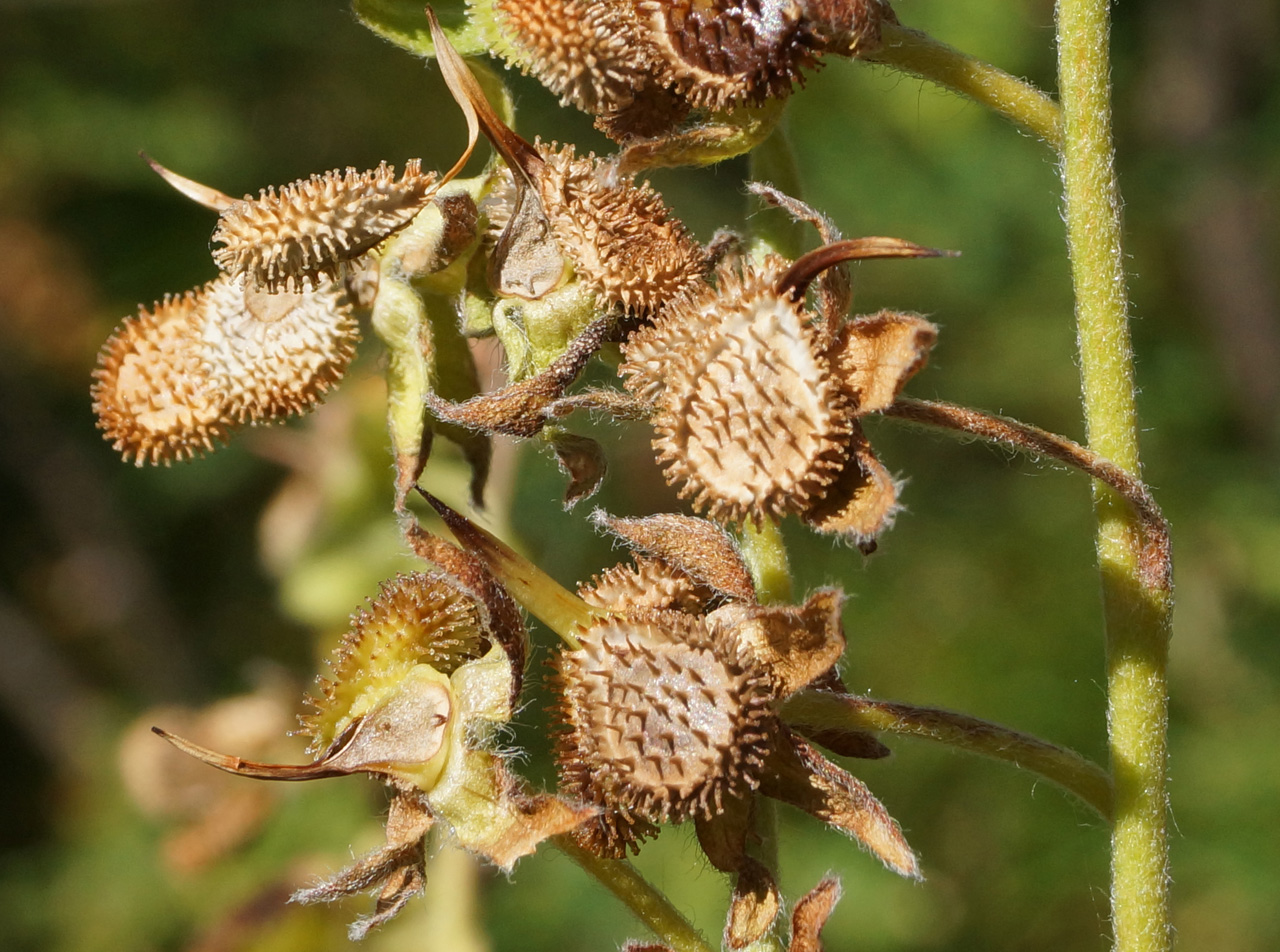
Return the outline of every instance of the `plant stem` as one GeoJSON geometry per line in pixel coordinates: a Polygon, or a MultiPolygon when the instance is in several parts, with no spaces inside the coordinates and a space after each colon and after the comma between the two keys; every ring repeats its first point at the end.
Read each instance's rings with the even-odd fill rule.
{"type": "Polygon", "coordinates": [[[790,602],[792,598],[792,583],[787,552],[780,529],[776,524],[766,520],[759,528],[749,522],[745,524],[741,540],[742,554],[755,583],[758,599],[763,604],[781,604],[790,602]]]}
{"type": "MultiPolygon", "coordinates": [[[[1097,538],[1107,633],[1108,722],[1115,805],[1112,839],[1112,919],[1117,952],[1163,952],[1172,946],[1168,902],[1168,854],[1166,773],[1167,659],[1172,600],[1171,584],[1151,584],[1141,573],[1140,526],[1131,509],[1112,491],[1095,482],[1097,538]]],[[[1111,131],[1108,0],[1057,0],[1059,79],[1063,111],[1062,169],[1067,230],[1075,292],[1085,414],[1089,446],[1133,474],[1140,470],[1118,190],[1111,131]]]]}
{"type": "Polygon", "coordinates": [[[820,728],[867,730],[920,737],[995,759],[1006,761],[1044,777],[1076,796],[1106,820],[1112,816],[1111,778],[1101,767],[1074,751],[1054,745],[1029,735],[963,714],[822,691],[804,691],[790,698],[783,707],[783,715],[790,722],[820,728]]]}
{"type": "Polygon", "coordinates": [[[552,839],[552,843],[603,885],[619,899],[674,952],[713,952],[707,940],[680,914],[666,897],[645,880],[628,861],[601,858],[582,849],[569,836],[561,835],[552,839]]]}
{"type": "Polygon", "coordinates": [[[936,40],[924,33],[886,22],[882,27],[882,47],[862,58],[868,61],[886,65],[923,78],[984,105],[1058,150],[1062,142],[1062,116],[1058,105],[1048,94],[1031,84],[936,40]]]}

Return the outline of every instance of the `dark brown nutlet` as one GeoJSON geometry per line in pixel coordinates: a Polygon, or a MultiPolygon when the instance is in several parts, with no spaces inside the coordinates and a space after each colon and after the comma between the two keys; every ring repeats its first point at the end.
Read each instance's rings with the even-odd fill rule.
{"type": "Polygon", "coordinates": [[[789,95],[795,82],[802,80],[802,69],[817,65],[818,42],[798,0],[639,0],[636,5],[642,33],[655,54],[659,84],[678,92],[692,107],[719,110],[746,103],[758,103],[789,95]]]}
{"type": "Polygon", "coordinates": [[[674,612],[656,612],[630,617],[614,617],[599,622],[581,635],[581,650],[562,652],[556,661],[562,725],[557,748],[563,793],[611,811],[621,811],[624,818],[660,822],[718,815],[728,799],[742,797],[759,785],[761,768],[767,753],[773,698],[766,676],[738,662],[732,641],[714,638],[697,617],[674,612]]]}

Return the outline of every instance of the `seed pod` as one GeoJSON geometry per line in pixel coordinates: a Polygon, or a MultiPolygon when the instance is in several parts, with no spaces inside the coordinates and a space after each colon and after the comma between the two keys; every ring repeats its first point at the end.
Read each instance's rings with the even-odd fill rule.
{"type": "Polygon", "coordinates": [[[819,498],[838,472],[851,422],[850,407],[815,344],[810,317],[796,301],[774,289],[776,275],[786,262],[772,257],[761,268],[747,263],[720,267],[715,288],[705,285],[683,295],[665,309],[659,322],[635,334],[624,348],[625,362],[620,369],[629,390],[657,404],[654,446],[668,482],[681,485],[680,497],[693,496],[693,506],[720,521],[762,520],[804,510],[813,498],[819,498]]]}
{"type": "Polygon", "coordinates": [[[384,582],[368,607],[357,612],[330,662],[331,677],[319,680],[320,696],[308,699],[315,712],[300,717],[302,732],[311,738],[311,752],[325,750],[352,720],[379,703],[388,692],[394,690],[415,667],[428,664],[442,675],[449,675],[464,662],[480,656],[486,643],[482,622],[475,602],[446,577],[435,573],[413,573],[384,582]]]}
{"type": "Polygon", "coordinates": [[[595,576],[590,583],[579,588],[578,593],[589,605],[624,614],[640,611],[673,610],[699,614],[717,594],[709,588],[700,585],[687,575],[661,561],[654,559],[637,558],[634,566],[619,564],[595,576]]]}
{"type": "Polygon", "coordinates": [[[327,282],[311,292],[271,294],[244,286],[242,281],[224,275],[196,290],[166,300],[123,324],[102,348],[92,393],[99,424],[118,451],[137,462],[166,463],[212,450],[237,424],[271,422],[312,408],[341,378],[352,357],[359,333],[347,295],[341,287],[327,282]]]}
{"type": "MultiPolygon", "coordinates": [[[[563,792],[592,804],[655,822],[718,814],[728,799],[740,798],[758,786],[760,767],[768,750],[767,731],[772,699],[767,678],[738,662],[732,641],[713,638],[697,618],[672,611],[602,620],[581,635],[581,650],[562,652],[556,661],[562,729],[556,744],[563,792]]],[[[612,844],[620,852],[628,843],[612,844]]]]}
{"type": "Polygon", "coordinates": [[[419,160],[410,160],[398,181],[393,168],[382,162],[375,170],[361,172],[349,167],[344,172],[335,170],[281,187],[261,190],[257,199],[248,196],[222,211],[212,239],[224,246],[214,250],[214,259],[221,269],[235,275],[246,274],[251,282],[270,291],[303,290],[317,285],[322,274],[335,280],[343,262],[356,258],[410,223],[434,192],[436,174],[421,172],[419,160]]]}
{"type": "Polygon", "coordinates": [[[193,328],[193,315],[203,306],[200,292],[188,292],[180,297],[168,296],[149,311],[140,307],[138,317],[127,319],[102,347],[91,392],[99,427],[126,461],[132,459],[139,465],[165,463],[188,458],[210,450],[226,439],[231,420],[225,415],[222,395],[208,383],[193,328]]]}

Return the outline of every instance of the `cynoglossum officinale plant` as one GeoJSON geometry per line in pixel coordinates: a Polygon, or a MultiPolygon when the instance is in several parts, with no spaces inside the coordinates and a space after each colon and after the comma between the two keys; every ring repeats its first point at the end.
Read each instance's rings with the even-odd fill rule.
{"type": "MultiPolygon", "coordinates": [[[[947,427],[1066,461],[1107,482],[1144,514],[1151,539],[1163,523],[1141,484],[1067,439],[971,410],[903,398],[902,389],[926,364],[939,333],[925,316],[889,309],[853,315],[850,261],[951,255],[900,238],[845,238],[821,212],[763,182],[748,186],[757,198],[816,228],[819,247],[803,253],[723,231],[704,244],[636,169],[665,163],[704,164],[758,144],[776,125],[782,103],[826,57],[874,55],[898,21],[880,0],[471,0],[447,32],[430,10],[410,41],[382,18],[386,4],[356,0],[362,19],[436,61],[470,133],[455,166],[439,175],[406,165],[329,172],[238,199],[152,164],[176,190],[216,213],[213,280],[129,318],[103,348],[92,391],[100,426],[125,459],[164,464],[208,451],[238,426],[278,421],[312,408],[346,373],[363,323],[384,344],[388,428],[395,470],[387,498],[404,545],[433,567],[394,577],[353,618],[301,723],[314,760],[300,765],[244,761],[165,734],[179,748],[241,777],[294,781],[367,773],[392,789],[385,844],[295,899],[314,903],[377,889],[375,912],[352,927],[356,937],[395,915],[425,884],[430,829],[506,871],[549,838],[620,894],[672,948],[705,949],[686,922],[623,862],[667,825],[691,823],[706,860],[734,879],[724,939],[732,950],[770,942],[784,902],[765,848],[772,801],[787,803],[850,837],[899,876],[921,879],[921,865],[898,824],[862,781],[831,757],[884,758],[878,731],[916,733],[1015,762],[1021,758],[1107,815],[1110,778],[1076,754],[972,718],[850,695],[838,670],[846,648],[843,590],[830,585],[793,598],[778,524],[788,519],[871,552],[899,509],[900,484],[873,451],[862,424],[872,413],[947,427]],[[566,506],[589,496],[605,481],[613,444],[573,430],[577,410],[644,429],[654,469],[696,513],[592,517],[633,555],[572,590],[427,491],[433,435],[442,433],[462,448],[480,502],[497,435],[549,446],[570,478],[566,506]],[[452,37],[532,74],[564,100],[588,112],[624,149],[608,157],[516,133],[508,105],[451,46],[452,37]],[[518,604],[561,638],[544,685],[551,698],[555,791],[535,791],[496,740],[524,704],[528,637],[518,604]],[[484,389],[472,341],[495,337],[507,380],[484,389]],[[419,491],[458,540],[454,546],[417,521],[419,491]],[[482,133],[495,153],[474,178],[457,177],[482,133]]],[[[789,949],[811,952],[840,892],[830,878],[794,904],[789,949]]]]}

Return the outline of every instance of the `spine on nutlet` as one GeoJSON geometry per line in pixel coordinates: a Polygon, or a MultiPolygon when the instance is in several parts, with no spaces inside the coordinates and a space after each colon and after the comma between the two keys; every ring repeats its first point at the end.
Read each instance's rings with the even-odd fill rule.
{"type": "Polygon", "coordinates": [[[343,263],[358,257],[409,224],[435,192],[436,174],[421,172],[419,160],[410,160],[398,180],[393,167],[381,162],[377,169],[361,172],[353,168],[332,171],[280,187],[264,189],[256,199],[248,196],[223,210],[212,239],[223,246],[214,250],[214,261],[227,273],[246,276],[249,282],[271,291],[304,289],[316,286],[323,277],[336,278],[343,263]]]}

